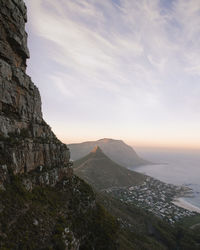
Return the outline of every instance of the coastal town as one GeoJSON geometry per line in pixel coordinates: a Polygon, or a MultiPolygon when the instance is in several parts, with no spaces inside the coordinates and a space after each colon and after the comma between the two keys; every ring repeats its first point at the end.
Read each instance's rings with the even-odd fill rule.
{"type": "Polygon", "coordinates": [[[173,202],[176,197],[184,197],[192,195],[192,191],[188,187],[182,186],[176,186],[172,184],[167,184],[153,178],[147,177],[144,183],[140,185],[136,186],[132,186],[128,188],[111,188],[104,191],[110,194],[119,199],[123,202],[127,204],[133,204],[150,212],[161,218],[166,221],[172,224],[187,216],[192,216],[196,214],[196,212],[190,211],[175,205],[173,202]]]}

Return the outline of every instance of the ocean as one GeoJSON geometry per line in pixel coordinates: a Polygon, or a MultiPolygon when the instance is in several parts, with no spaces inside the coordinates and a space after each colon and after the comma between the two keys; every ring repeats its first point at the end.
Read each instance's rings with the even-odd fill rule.
{"type": "Polygon", "coordinates": [[[136,152],[143,158],[158,164],[150,165],[140,166],[136,168],[129,168],[135,171],[151,176],[164,182],[173,184],[178,185],[182,185],[187,186],[193,190],[193,197],[184,197],[184,199],[191,204],[200,208],[200,150],[180,150],[158,149],[140,148],[136,148],[136,152]]]}

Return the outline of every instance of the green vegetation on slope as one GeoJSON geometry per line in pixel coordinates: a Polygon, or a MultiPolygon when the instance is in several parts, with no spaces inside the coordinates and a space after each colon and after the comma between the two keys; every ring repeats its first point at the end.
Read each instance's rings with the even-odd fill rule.
{"type": "Polygon", "coordinates": [[[181,226],[188,228],[197,228],[199,226],[200,228],[200,215],[195,215],[197,216],[187,217],[181,220],[178,224],[181,226]]]}
{"type": "Polygon", "coordinates": [[[97,194],[98,202],[102,204],[110,213],[117,218],[121,225],[121,231],[119,241],[119,250],[128,249],[126,250],[132,249],[136,250],[145,249],[143,250],[155,249],[162,250],[160,249],[179,250],[195,250],[200,249],[200,230],[194,230],[188,229],[180,225],[171,225],[154,216],[154,215],[143,210],[133,205],[123,203],[117,199],[107,194],[97,194]]]}
{"type": "Polygon", "coordinates": [[[94,194],[91,187],[77,177],[73,177],[69,179],[65,178],[54,187],[36,187],[30,192],[26,191],[22,183],[22,176],[16,176],[11,173],[10,183],[6,184],[6,191],[0,191],[0,249],[17,249],[21,250],[30,249],[66,249],[66,242],[70,250],[80,244],[80,249],[116,249],[116,236],[118,229],[118,225],[115,219],[104,210],[101,205],[96,204],[94,194]]]}

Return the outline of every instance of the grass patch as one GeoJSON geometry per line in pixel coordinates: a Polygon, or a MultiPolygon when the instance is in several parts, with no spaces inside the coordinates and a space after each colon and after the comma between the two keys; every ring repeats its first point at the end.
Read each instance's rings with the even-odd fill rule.
{"type": "Polygon", "coordinates": [[[192,226],[196,224],[199,224],[200,222],[200,215],[197,215],[193,216],[187,217],[181,220],[176,224],[179,225],[180,225],[186,228],[190,228],[192,226]]]}

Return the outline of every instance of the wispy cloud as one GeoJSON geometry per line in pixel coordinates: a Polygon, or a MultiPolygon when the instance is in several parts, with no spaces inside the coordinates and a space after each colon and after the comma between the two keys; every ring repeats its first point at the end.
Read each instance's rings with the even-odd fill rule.
{"type": "MultiPolygon", "coordinates": [[[[199,0],[176,0],[172,1],[156,0],[150,1],[146,0],[136,1],[125,0],[113,1],[77,0],[38,0],[28,1],[29,11],[32,32],[43,42],[43,53],[52,65],[57,65],[54,70],[46,72],[47,78],[60,92],[64,96],[72,101],[82,100],[83,96],[93,100],[94,104],[102,101],[102,108],[113,110],[111,106],[116,104],[114,100],[118,100],[118,109],[120,114],[124,114],[123,109],[127,109],[126,116],[131,113],[141,119],[140,111],[144,116],[151,112],[155,113],[155,122],[164,115],[166,119],[175,118],[178,111],[179,118],[178,122],[182,122],[186,116],[192,116],[200,111],[200,87],[198,78],[200,74],[200,7],[199,0]],[[109,99],[101,100],[103,91],[109,99]],[[52,49],[45,49],[44,44],[52,49]]],[[[195,122],[200,122],[195,115],[195,122]]]]}

